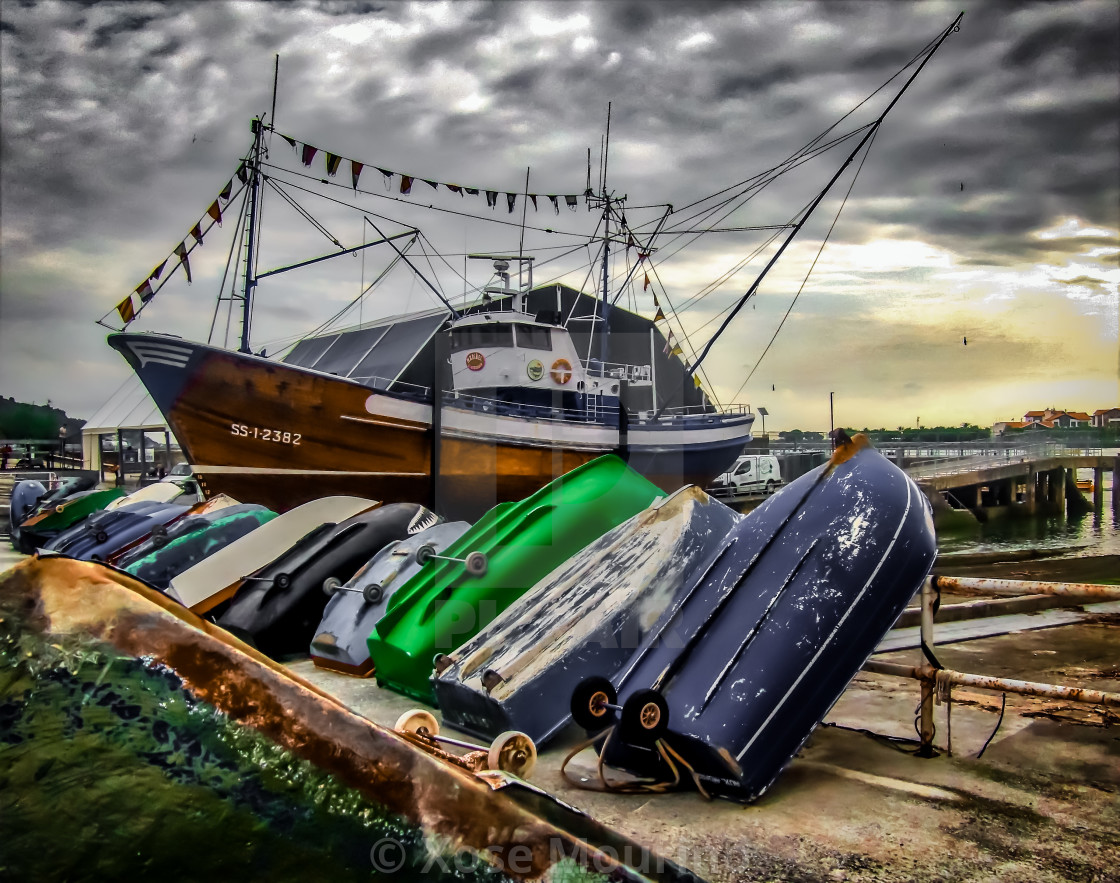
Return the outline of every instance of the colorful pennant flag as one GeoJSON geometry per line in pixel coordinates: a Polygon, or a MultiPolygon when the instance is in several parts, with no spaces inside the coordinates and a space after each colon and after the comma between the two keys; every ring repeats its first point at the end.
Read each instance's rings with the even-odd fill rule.
{"type": "Polygon", "coordinates": [[[414,178],[410,176],[402,174],[401,176],[400,191],[401,194],[410,194],[411,189],[414,178]]]}
{"type": "Polygon", "coordinates": [[[239,166],[236,172],[236,176],[243,184],[247,182],[248,174],[246,167],[246,165],[243,161],[239,166]]]}
{"type": "Polygon", "coordinates": [[[507,192],[506,195],[508,211],[509,213],[513,213],[517,197],[517,194],[507,192]]]}
{"type": "Polygon", "coordinates": [[[701,380],[698,374],[694,374],[693,377],[694,386],[697,388],[701,388],[701,380]]]}
{"type": "Polygon", "coordinates": [[[574,195],[566,195],[565,198],[566,205],[572,210],[574,211],[576,210],[578,198],[574,195]]]}
{"type": "Polygon", "coordinates": [[[648,274],[645,274],[644,278],[643,291],[647,290],[649,288],[650,282],[648,274]]]}
{"type": "Polygon", "coordinates": [[[673,340],[673,333],[671,329],[670,329],[666,337],[666,342],[663,348],[663,354],[669,355],[673,347],[672,338],[673,340]]]}
{"type": "Polygon", "coordinates": [[[427,179],[423,179],[425,183],[429,184],[433,189],[438,191],[439,186],[439,182],[432,180],[427,179]]]}
{"type": "Polygon", "coordinates": [[[188,259],[188,251],[184,242],[181,242],[174,250],[174,254],[178,256],[183,267],[188,283],[193,282],[188,259]]]}
{"type": "Polygon", "coordinates": [[[353,189],[357,190],[359,177],[363,168],[363,163],[351,159],[352,181],[353,189]]]}
{"type": "Polygon", "coordinates": [[[496,206],[497,199],[498,195],[497,191],[490,191],[486,191],[486,196],[487,206],[493,208],[496,206]]]}
{"type": "Polygon", "coordinates": [[[117,310],[123,322],[128,323],[132,321],[135,317],[135,311],[131,295],[131,293],[117,305],[117,310]]]}
{"type": "Polygon", "coordinates": [[[683,354],[683,349],[678,345],[674,345],[671,351],[670,355],[679,356],[683,354]]]}
{"type": "Polygon", "coordinates": [[[148,280],[145,280],[135,291],[139,296],[142,303],[146,303],[154,297],[154,292],[148,280]]]}
{"type": "Polygon", "coordinates": [[[459,194],[462,198],[464,195],[463,189],[461,186],[452,184],[445,184],[446,188],[450,191],[459,194]]]}
{"type": "Polygon", "coordinates": [[[464,189],[467,194],[472,195],[479,195],[480,191],[478,188],[465,187],[464,189]]]}
{"type": "Polygon", "coordinates": [[[189,233],[196,240],[199,245],[203,244],[203,236],[200,223],[196,223],[189,233]]]}
{"type": "Polygon", "coordinates": [[[326,168],[328,175],[333,176],[336,174],[339,165],[341,161],[341,157],[327,151],[325,160],[326,164],[326,168]]]}
{"type": "Polygon", "coordinates": [[[207,210],[207,213],[220,227],[222,223],[222,215],[218,200],[216,199],[207,210]]]}
{"type": "Polygon", "coordinates": [[[302,162],[305,167],[310,167],[315,156],[319,149],[308,144],[304,144],[302,151],[302,162]]]}
{"type": "Polygon", "coordinates": [[[665,320],[665,315],[661,308],[658,306],[654,319],[655,322],[665,320]]]}
{"type": "Polygon", "coordinates": [[[230,179],[222,190],[219,195],[220,199],[228,202],[231,197],[232,189],[232,179],[230,179]]]}
{"type": "Polygon", "coordinates": [[[556,214],[559,214],[559,210],[558,195],[548,195],[547,197],[551,202],[553,207],[556,214]]]}
{"type": "Polygon", "coordinates": [[[652,252],[642,252],[640,249],[638,252],[638,261],[640,262],[645,260],[649,258],[652,252]]]}
{"type": "Polygon", "coordinates": [[[281,134],[281,137],[291,146],[293,150],[297,150],[297,143],[294,138],[286,135],[281,134]]]}
{"type": "Polygon", "coordinates": [[[537,202],[537,194],[528,194],[528,197],[531,201],[535,211],[538,209],[537,202]]]}
{"type": "Polygon", "coordinates": [[[159,279],[164,269],[167,262],[167,258],[156,267],[153,270],[149,275],[148,279],[159,279]]]}

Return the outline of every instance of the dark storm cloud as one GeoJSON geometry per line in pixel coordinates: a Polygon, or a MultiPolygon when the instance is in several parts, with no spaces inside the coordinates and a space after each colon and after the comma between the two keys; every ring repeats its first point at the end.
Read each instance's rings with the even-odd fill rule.
{"type": "MultiPolygon", "coordinates": [[[[233,169],[249,142],[248,118],[270,108],[273,56],[281,54],[278,128],[324,149],[438,180],[516,190],[530,165],[535,188],[548,192],[582,191],[588,147],[596,170],[607,105],[611,101],[611,183],[635,202],[685,204],[772,165],[815,136],[887,79],[954,19],[955,3],[727,2],[390,3],[306,2],[5,3],[0,10],[2,203],[4,362],[52,372],[36,329],[66,311],[86,318],[103,313],[183,236],[233,169]]],[[[1113,234],[1036,236],[1070,217],[1111,232],[1120,224],[1118,8],[1109,0],[1068,3],[966,2],[966,18],[886,121],[832,238],[839,244],[911,239],[952,254],[957,267],[1005,271],[1030,263],[1083,261],[1088,250],[1115,247],[1113,234]]],[[[738,223],[786,221],[812,190],[781,181],[734,216],[738,223]]],[[[847,329],[868,331],[868,354],[893,332],[868,306],[845,302],[847,329]]],[[[928,267],[890,273],[867,266],[857,285],[930,285],[928,267]]],[[[822,236],[848,186],[845,176],[805,233],[822,236]]],[[[922,345],[923,328],[906,326],[883,365],[922,345]]],[[[822,185],[846,149],[798,171],[813,186],[822,185]]],[[[1093,266],[1069,272],[1064,289],[1102,289],[1093,266]]],[[[768,357],[800,380],[797,349],[768,357]]],[[[693,256],[698,267],[732,246],[723,238],[693,256]]],[[[581,215],[540,213],[539,226],[585,219],[581,215]]],[[[308,309],[293,299],[276,310],[296,317],[308,309]]],[[[827,321],[803,323],[809,334],[828,334],[827,321]]],[[[362,185],[378,192],[381,177],[370,169],[362,185]]],[[[190,297],[210,299],[197,281],[190,297]]],[[[1015,348],[1010,331],[999,353],[1015,348]]]]}

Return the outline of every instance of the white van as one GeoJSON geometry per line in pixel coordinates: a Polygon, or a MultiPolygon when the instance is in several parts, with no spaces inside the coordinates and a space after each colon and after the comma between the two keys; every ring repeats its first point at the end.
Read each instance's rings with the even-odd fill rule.
{"type": "Polygon", "coordinates": [[[783,483],[777,458],[771,455],[752,455],[741,455],[729,471],[719,476],[714,480],[712,488],[733,494],[771,493],[783,483]]]}

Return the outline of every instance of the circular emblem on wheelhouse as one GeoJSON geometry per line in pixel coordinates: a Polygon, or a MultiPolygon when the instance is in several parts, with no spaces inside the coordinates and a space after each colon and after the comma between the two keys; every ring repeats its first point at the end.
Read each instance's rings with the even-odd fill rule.
{"type": "Polygon", "coordinates": [[[527,363],[526,369],[528,377],[533,381],[537,381],[541,380],[544,374],[544,367],[541,361],[534,359],[527,363]]]}
{"type": "Polygon", "coordinates": [[[485,358],[483,354],[477,351],[473,351],[468,353],[465,359],[466,365],[471,371],[480,371],[485,365],[485,358]]]}

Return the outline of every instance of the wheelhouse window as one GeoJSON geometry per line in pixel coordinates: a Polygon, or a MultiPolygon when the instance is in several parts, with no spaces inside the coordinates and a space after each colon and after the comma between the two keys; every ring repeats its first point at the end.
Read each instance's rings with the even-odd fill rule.
{"type": "Polygon", "coordinates": [[[538,326],[522,325],[516,325],[517,344],[520,348],[551,351],[551,329],[538,326]]]}
{"type": "Polygon", "coordinates": [[[507,324],[496,324],[474,325],[453,329],[451,333],[451,352],[455,353],[468,350],[474,350],[488,348],[513,347],[514,343],[512,327],[507,324]]]}

